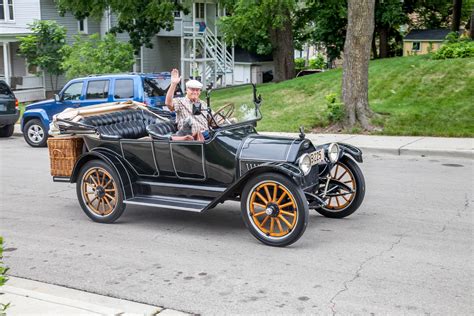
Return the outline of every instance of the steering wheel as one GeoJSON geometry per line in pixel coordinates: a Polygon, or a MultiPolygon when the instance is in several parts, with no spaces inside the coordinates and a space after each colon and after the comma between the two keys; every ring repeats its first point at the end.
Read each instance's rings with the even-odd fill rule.
{"type": "Polygon", "coordinates": [[[234,112],[235,108],[235,107],[234,103],[229,103],[227,104],[226,104],[220,108],[215,112],[214,113],[214,118],[217,124],[220,125],[224,122],[228,124],[232,124],[232,123],[229,119],[234,112]]]}

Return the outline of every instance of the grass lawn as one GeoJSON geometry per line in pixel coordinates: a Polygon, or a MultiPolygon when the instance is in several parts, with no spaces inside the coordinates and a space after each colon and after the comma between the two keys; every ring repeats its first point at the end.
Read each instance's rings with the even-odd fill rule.
{"type": "MultiPolygon", "coordinates": [[[[382,114],[372,122],[383,127],[383,131],[376,134],[395,135],[412,135],[466,137],[474,137],[474,58],[432,60],[424,56],[393,58],[371,61],[369,71],[369,100],[371,108],[376,112],[382,114]]],[[[336,69],[283,82],[263,84],[257,90],[262,94],[263,104],[261,108],[264,118],[258,125],[259,131],[274,131],[297,132],[299,126],[304,125],[306,130],[329,125],[325,115],[327,106],[325,96],[334,92],[340,97],[342,70],[336,69]]],[[[233,102],[237,105],[244,103],[252,104],[251,86],[215,90],[211,98],[213,110],[226,103],[233,102]]]]}

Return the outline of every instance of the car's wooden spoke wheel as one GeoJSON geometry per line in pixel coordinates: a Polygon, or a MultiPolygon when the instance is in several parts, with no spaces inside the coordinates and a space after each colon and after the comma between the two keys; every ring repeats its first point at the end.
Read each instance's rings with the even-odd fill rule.
{"type": "Polygon", "coordinates": [[[345,208],[349,206],[352,202],[356,194],[356,183],[355,178],[351,170],[344,164],[339,162],[332,169],[330,173],[331,178],[346,185],[348,188],[341,187],[337,187],[329,188],[328,195],[325,200],[328,204],[324,208],[331,210],[340,210],[345,208]]]}
{"type": "Polygon", "coordinates": [[[261,233],[269,237],[283,237],[289,234],[294,229],[297,222],[298,210],[294,197],[285,187],[278,183],[273,181],[265,181],[254,188],[250,193],[249,209],[252,222],[261,233]]]}
{"type": "Polygon", "coordinates": [[[112,213],[117,203],[117,187],[115,181],[107,170],[98,167],[89,169],[83,176],[82,183],[82,193],[86,206],[94,213],[101,216],[106,216],[112,213]]]}

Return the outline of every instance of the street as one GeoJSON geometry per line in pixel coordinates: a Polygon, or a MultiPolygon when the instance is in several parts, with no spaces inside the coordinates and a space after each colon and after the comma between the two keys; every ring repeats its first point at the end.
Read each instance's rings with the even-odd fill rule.
{"type": "Polygon", "coordinates": [[[238,314],[261,313],[284,314],[379,313],[416,314],[474,314],[473,239],[473,160],[407,156],[366,155],[361,165],[367,184],[367,193],[361,208],[348,218],[340,220],[325,218],[311,210],[308,228],[300,240],[288,248],[275,248],[263,245],[250,234],[242,222],[238,203],[228,202],[202,214],[134,206],[128,206],[123,216],[114,224],[93,223],[81,210],[76,197],[75,184],[53,183],[49,173],[49,161],[47,148],[30,148],[20,135],[0,140],[0,231],[5,243],[4,260],[12,275],[197,314],[238,314]]]}

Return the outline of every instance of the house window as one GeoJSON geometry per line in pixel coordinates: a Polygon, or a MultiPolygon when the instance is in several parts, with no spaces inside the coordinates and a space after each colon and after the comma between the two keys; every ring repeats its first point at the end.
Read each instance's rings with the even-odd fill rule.
{"type": "Polygon", "coordinates": [[[14,19],[14,13],[13,0],[0,0],[0,21],[13,21],[14,19]]]}
{"type": "Polygon", "coordinates": [[[412,51],[420,51],[420,42],[413,42],[412,45],[412,51]]]}
{"type": "Polygon", "coordinates": [[[195,12],[196,16],[195,17],[200,19],[204,19],[205,15],[205,4],[203,3],[195,3],[195,12]]]}
{"type": "Polygon", "coordinates": [[[81,20],[78,20],[78,31],[79,33],[88,34],[88,23],[87,18],[85,18],[81,20]]]}
{"type": "Polygon", "coordinates": [[[174,11],[174,17],[178,19],[182,18],[181,17],[181,11],[174,11]]]}

